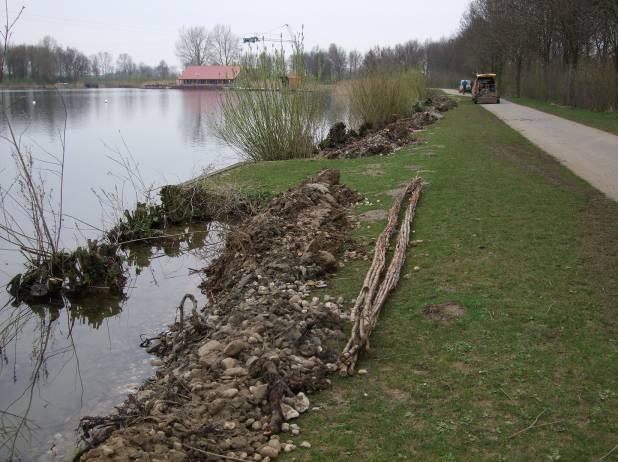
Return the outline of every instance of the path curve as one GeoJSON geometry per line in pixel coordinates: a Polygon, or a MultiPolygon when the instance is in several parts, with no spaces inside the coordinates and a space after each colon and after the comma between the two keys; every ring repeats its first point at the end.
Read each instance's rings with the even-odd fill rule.
{"type": "MultiPolygon", "coordinates": [[[[494,114],[500,119],[520,133],[543,150],[557,159],[575,173],[614,200],[618,202],[618,136],[553,115],[517,104],[501,98],[501,104],[485,104],[481,106],[494,114]]],[[[444,89],[447,94],[458,95],[457,91],[444,89]]]]}

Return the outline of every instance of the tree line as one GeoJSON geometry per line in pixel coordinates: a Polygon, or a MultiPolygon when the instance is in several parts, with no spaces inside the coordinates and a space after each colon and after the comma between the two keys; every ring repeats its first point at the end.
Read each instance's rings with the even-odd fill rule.
{"type": "Polygon", "coordinates": [[[426,45],[428,72],[435,85],[452,85],[457,79],[466,77],[477,71],[494,71],[498,73],[503,91],[515,96],[529,97],[600,110],[618,109],[618,1],[608,0],[473,0],[464,15],[460,31],[453,37],[426,45]]]}
{"type": "MultiPolygon", "coordinates": [[[[176,54],[183,66],[211,64],[239,64],[248,69],[261,67],[281,72],[293,72],[302,66],[302,72],[321,82],[334,82],[378,69],[401,69],[416,68],[425,71],[431,85],[454,87],[460,79],[469,78],[476,72],[496,71],[504,94],[531,97],[569,105],[604,110],[618,108],[618,2],[612,0],[472,0],[463,16],[459,32],[449,38],[421,43],[414,40],[392,46],[375,47],[363,53],[331,43],[326,49],[317,46],[308,51],[304,50],[302,35],[276,43],[255,42],[246,44],[226,25],[219,24],[209,30],[201,26],[181,28],[176,45],[176,54]],[[294,42],[287,58],[284,51],[284,42],[294,42]]],[[[7,46],[11,30],[7,27],[2,35],[5,46],[0,65],[11,79],[45,82],[72,81],[86,77],[153,78],[173,78],[178,72],[164,61],[153,67],[141,63],[137,64],[129,54],[121,54],[114,60],[110,53],[103,52],[88,56],[71,47],[64,48],[48,37],[36,45],[7,46]]]]}
{"type": "Polygon", "coordinates": [[[113,55],[104,51],[88,56],[74,48],[61,46],[52,37],[45,37],[41,42],[35,45],[28,45],[24,44],[8,46],[4,63],[5,76],[10,80],[42,83],[71,82],[87,79],[109,78],[128,79],[138,78],[145,79],[174,79],[178,69],[171,67],[163,60],[156,66],[150,66],[144,63],[136,63],[128,53],[120,53],[115,60],[113,55]]]}
{"type": "Polygon", "coordinates": [[[273,71],[277,69],[282,72],[293,71],[298,62],[302,63],[303,73],[323,82],[335,82],[381,66],[412,68],[421,66],[424,62],[424,46],[416,41],[411,41],[391,47],[376,47],[363,54],[357,50],[346,51],[342,46],[332,43],[326,49],[316,46],[309,51],[304,51],[303,35],[282,39],[280,43],[276,40],[268,40],[268,44],[255,37],[256,41],[245,46],[241,38],[233,33],[229,25],[218,24],[211,31],[202,26],[185,27],[180,30],[176,46],[176,55],[184,66],[213,64],[222,65],[238,64],[248,69],[260,67],[273,71]],[[285,49],[290,41],[292,50],[286,59],[285,49]]]}

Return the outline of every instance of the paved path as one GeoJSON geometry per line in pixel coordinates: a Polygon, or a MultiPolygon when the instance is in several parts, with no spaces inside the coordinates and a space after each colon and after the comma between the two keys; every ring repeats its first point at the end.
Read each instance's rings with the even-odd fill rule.
{"type": "MultiPolygon", "coordinates": [[[[618,136],[543,112],[510,102],[501,97],[501,104],[484,104],[483,107],[491,112],[549,154],[553,156],[579,176],[614,200],[618,202],[618,136]]],[[[444,90],[450,94],[459,94],[453,90],[444,90]]]]}

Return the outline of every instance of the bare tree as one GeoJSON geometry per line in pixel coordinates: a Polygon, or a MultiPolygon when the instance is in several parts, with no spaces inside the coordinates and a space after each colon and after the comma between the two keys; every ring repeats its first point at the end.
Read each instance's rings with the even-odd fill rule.
{"type": "Polygon", "coordinates": [[[4,77],[5,63],[7,55],[8,47],[14,28],[17,22],[20,18],[25,8],[23,5],[19,11],[11,21],[9,15],[8,4],[8,0],[5,0],[5,23],[3,27],[0,31],[0,36],[3,42],[2,54],[0,57],[0,82],[2,82],[4,77]]]}
{"type": "Polygon", "coordinates": [[[89,57],[90,65],[90,69],[92,73],[93,74],[97,77],[101,75],[101,71],[99,57],[95,54],[96,55],[92,55],[89,57]]]}
{"type": "Polygon", "coordinates": [[[169,77],[170,73],[170,70],[168,65],[165,60],[161,60],[160,62],[155,69],[157,77],[163,79],[169,77]]]}
{"type": "Polygon", "coordinates": [[[347,58],[345,50],[341,47],[335,44],[336,43],[331,43],[328,50],[328,57],[330,61],[332,69],[332,79],[336,81],[342,79],[347,65],[347,58]]]}
{"type": "Polygon", "coordinates": [[[359,70],[362,60],[362,55],[356,50],[351,50],[348,55],[348,64],[349,70],[351,74],[355,74],[359,70]]]}
{"type": "Polygon", "coordinates": [[[63,128],[59,131],[61,154],[57,155],[44,151],[48,158],[39,161],[46,166],[42,169],[37,165],[30,149],[22,144],[22,134],[16,133],[6,109],[3,114],[6,121],[7,134],[0,137],[9,144],[16,171],[14,182],[6,186],[0,186],[0,240],[16,246],[33,266],[39,266],[59,251],[64,219],[63,201],[67,121],[68,117],[66,105],[60,94],[65,116],[63,128]],[[55,187],[49,186],[43,171],[49,172],[49,177],[58,181],[55,187]],[[24,228],[25,223],[30,229],[24,228]]]}
{"type": "Polygon", "coordinates": [[[176,46],[176,55],[184,65],[203,65],[206,63],[208,52],[210,48],[210,39],[207,30],[201,26],[193,26],[195,27],[182,28],[179,33],[179,37],[176,46]]]}
{"type": "Polygon", "coordinates": [[[113,72],[113,59],[112,55],[108,52],[98,52],[97,55],[99,68],[101,75],[105,75],[109,74],[113,72]]]}
{"type": "Polygon", "coordinates": [[[137,67],[130,55],[126,53],[123,53],[118,56],[117,63],[116,68],[117,66],[117,72],[122,75],[127,76],[131,76],[137,72],[137,67]]]}
{"type": "Polygon", "coordinates": [[[238,62],[240,55],[240,38],[232,33],[230,26],[219,24],[217,24],[209,35],[210,37],[210,45],[209,61],[214,64],[227,65],[233,64],[238,62]]]}

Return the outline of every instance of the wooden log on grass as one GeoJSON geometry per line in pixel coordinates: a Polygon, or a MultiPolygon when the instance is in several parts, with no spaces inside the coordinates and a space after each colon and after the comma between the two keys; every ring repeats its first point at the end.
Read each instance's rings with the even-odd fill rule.
{"type": "Polygon", "coordinates": [[[353,375],[360,351],[369,349],[369,338],[377,323],[380,311],[390,293],[397,285],[404,262],[410,235],[410,228],[422,190],[422,181],[419,177],[410,182],[396,198],[395,202],[389,211],[387,225],[376,241],[374,257],[352,311],[352,319],[353,325],[351,335],[340,357],[338,368],[343,375],[353,375]],[[397,223],[402,203],[408,195],[409,201],[400,228],[394,252],[390,264],[384,274],[386,256],[391,238],[397,223]]]}

